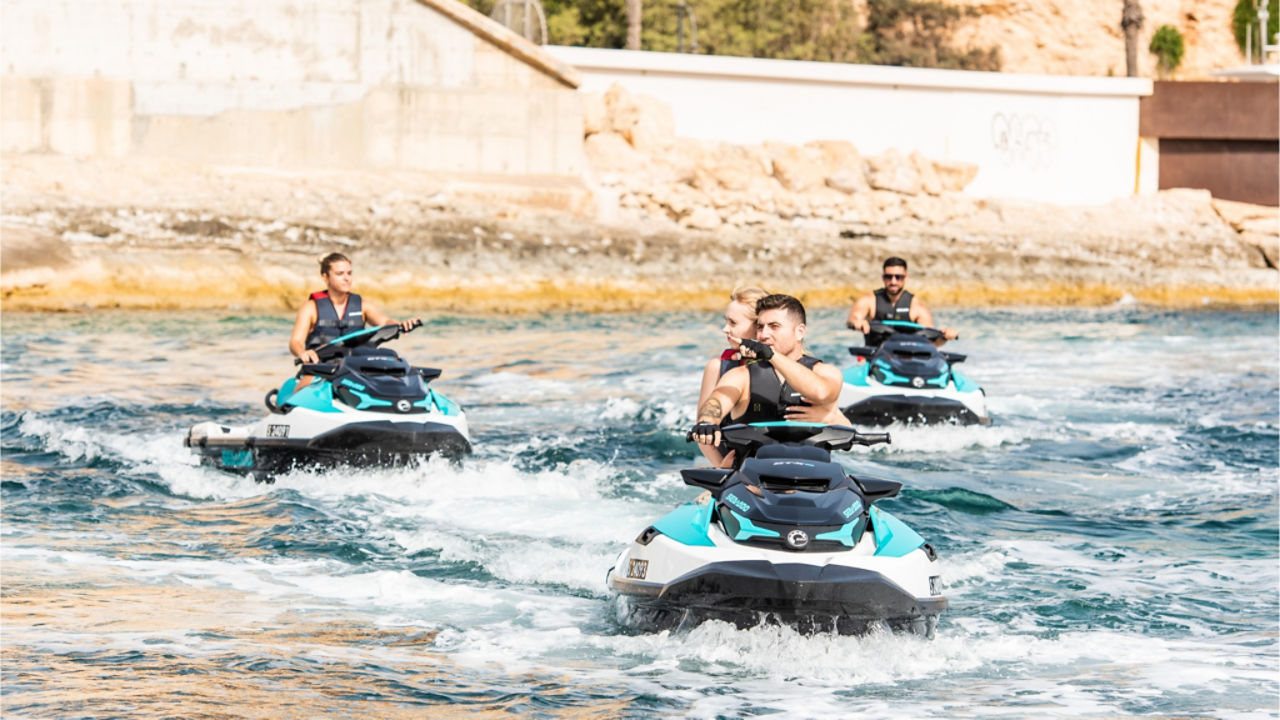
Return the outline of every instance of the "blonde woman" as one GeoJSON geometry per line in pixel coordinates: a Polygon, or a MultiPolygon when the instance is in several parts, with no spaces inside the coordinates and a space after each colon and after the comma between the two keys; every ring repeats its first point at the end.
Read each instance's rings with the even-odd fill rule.
{"type": "MultiPolygon", "coordinates": [[[[695,410],[701,407],[725,372],[734,367],[746,364],[747,360],[742,357],[740,350],[742,339],[756,339],[756,302],[771,293],[758,287],[743,285],[732,290],[724,315],[725,322],[722,329],[729,347],[707,362],[702,379],[699,397],[695,410]]],[[[716,448],[700,444],[702,452],[712,464],[718,467],[726,462],[726,457],[716,448]]],[[[732,455],[727,462],[732,463],[732,455]]]]}

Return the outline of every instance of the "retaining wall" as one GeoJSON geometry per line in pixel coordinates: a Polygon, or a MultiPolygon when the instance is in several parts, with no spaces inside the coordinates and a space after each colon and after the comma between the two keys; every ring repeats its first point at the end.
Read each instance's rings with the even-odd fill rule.
{"type": "Polygon", "coordinates": [[[651,95],[672,105],[677,136],[751,144],[773,139],[796,144],[819,139],[849,140],[864,154],[878,154],[890,148],[916,149],[933,159],[977,164],[980,172],[967,190],[970,194],[1075,204],[1103,203],[1135,192],[1137,181],[1139,98],[1152,92],[1147,79],[1041,76],[561,47],[547,47],[549,53],[582,71],[582,91],[601,92],[617,81],[633,92],[651,95]]]}
{"type": "Polygon", "coordinates": [[[461,172],[576,175],[582,172],[582,114],[577,72],[493,21],[452,0],[5,0],[0,31],[2,54],[0,151],[120,156],[133,154],[235,164],[423,169],[461,172]]]}

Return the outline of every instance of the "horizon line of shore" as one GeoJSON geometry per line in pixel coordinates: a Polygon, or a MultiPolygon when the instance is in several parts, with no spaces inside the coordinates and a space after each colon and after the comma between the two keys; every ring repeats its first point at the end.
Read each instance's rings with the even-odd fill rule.
{"type": "MultiPolygon", "coordinates": [[[[446,312],[515,314],[557,312],[655,312],[680,310],[719,311],[726,303],[729,289],[675,288],[651,282],[578,284],[543,280],[525,284],[503,283],[426,287],[366,279],[354,290],[392,310],[417,307],[446,312]]],[[[47,281],[4,288],[0,296],[0,312],[69,312],[115,310],[249,310],[261,312],[292,312],[317,288],[297,283],[243,282],[213,286],[208,278],[180,284],[133,282],[126,278],[102,278],[94,283],[81,278],[51,278],[47,281]]],[[[1126,304],[1185,310],[1208,309],[1280,310],[1280,288],[1228,287],[1204,284],[1162,284],[1142,285],[1047,283],[993,286],[970,283],[918,283],[910,289],[934,308],[1005,308],[1028,307],[1101,308],[1126,304]]],[[[850,306],[855,298],[874,287],[803,285],[765,282],[766,288],[794,295],[812,309],[850,306]]]]}

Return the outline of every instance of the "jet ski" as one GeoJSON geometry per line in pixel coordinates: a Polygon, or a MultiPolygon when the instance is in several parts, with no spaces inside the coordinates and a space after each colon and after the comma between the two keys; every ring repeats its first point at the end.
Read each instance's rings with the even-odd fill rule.
{"type": "Polygon", "coordinates": [[[985,392],[977,383],[955,369],[955,365],[966,360],[966,355],[941,351],[930,342],[942,338],[942,333],[936,329],[905,321],[887,321],[871,324],[866,339],[868,346],[849,348],[858,361],[843,371],[844,381],[838,403],[850,423],[857,425],[886,425],[894,422],[917,423],[989,424],[991,420],[987,410],[985,392]]]}
{"type": "Polygon", "coordinates": [[[344,335],[316,348],[319,363],[301,365],[299,373],[265,395],[265,403],[270,413],[250,426],[232,427],[209,421],[191,426],[183,443],[197,452],[203,464],[269,481],[275,476],[298,467],[398,465],[414,458],[435,455],[458,458],[471,452],[467,421],[460,406],[427,385],[442,373],[439,369],[411,366],[388,348],[378,347],[402,335],[401,326],[394,324],[365,329],[344,335]],[[304,375],[314,376],[304,387],[300,381],[304,375]]]}
{"type": "Polygon", "coordinates": [[[900,482],[850,474],[830,456],[831,451],[891,441],[887,434],[861,434],[851,427],[787,422],[728,426],[721,431],[725,442],[743,460],[733,469],[682,469],[684,483],[709,491],[651,524],[620,554],[606,578],[616,593],[619,621],[640,631],[681,630],[712,619],[728,622],[740,628],[781,622],[804,633],[860,634],[880,626],[932,636],[940,613],[946,610],[936,552],[913,529],[873,503],[898,495],[900,482]]]}

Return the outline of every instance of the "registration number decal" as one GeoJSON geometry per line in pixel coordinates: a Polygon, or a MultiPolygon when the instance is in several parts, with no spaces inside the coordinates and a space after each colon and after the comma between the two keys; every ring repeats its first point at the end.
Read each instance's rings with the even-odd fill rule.
{"type": "Polygon", "coordinates": [[[630,559],[628,568],[627,577],[635,579],[645,579],[647,574],[648,560],[630,559]]]}
{"type": "Polygon", "coordinates": [[[283,424],[270,424],[267,429],[267,437],[276,438],[287,438],[289,435],[290,426],[283,424]]]}

